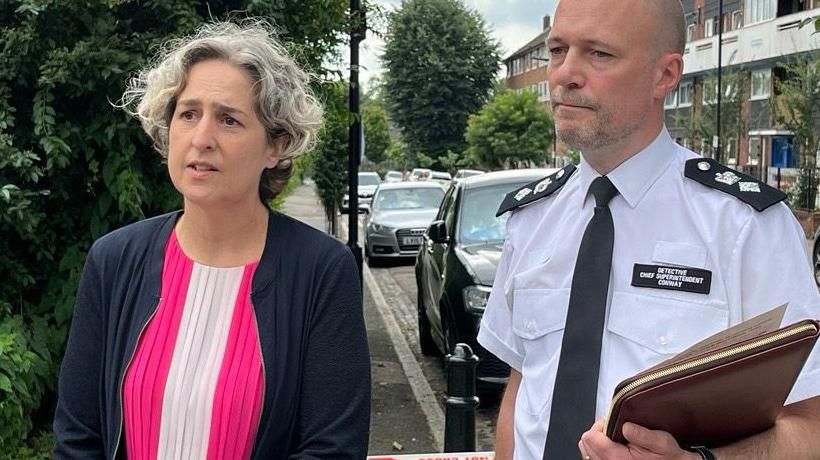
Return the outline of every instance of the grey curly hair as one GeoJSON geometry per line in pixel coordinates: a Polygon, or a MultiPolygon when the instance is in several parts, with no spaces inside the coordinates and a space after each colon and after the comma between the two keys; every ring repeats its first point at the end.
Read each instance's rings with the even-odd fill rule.
{"type": "Polygon", "coordinates": [[[276,167],[264,170],[260,183],[260,197],[264,203],[278,194],[293,172],[293,159],[316,146],[317,134],[323,123],[323,109],[309,87],[312,76],[298,66],[278,39],[273,29],[265,20],[247,18],[239,23],[217,22],[203,25],[193,35],[169,41],[159,51],[151,64],[130,80],[118,106],[139,119],[144,130],[152,140],[156,149],[163,157],[167,157],[169,125],[174,112],[178,96],[184,89],[190,69],[196,63],[213,59],[222,60],[237,66],[245,71],[254,88],[256,114],[266,129],[269,142],[286,135],[282,156],[276,167]]]}

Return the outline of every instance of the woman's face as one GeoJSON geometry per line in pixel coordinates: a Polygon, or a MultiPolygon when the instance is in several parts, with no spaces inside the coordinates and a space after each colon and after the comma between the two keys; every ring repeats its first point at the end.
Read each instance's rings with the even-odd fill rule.
{"type": "Polygon", "coordinates": [[[186,208],[192,206],[228,208],[259,201],[259,183],[263,169],[275,167],[281,154],[280,143],[269,144],[265,129],[254,111],[254,97],[249,79],[239,67],[220,60],[207,60],[191,66],[184,90],[180,94],[170,123],[168,163],[169,173],[174,186],[183,195],[186,208]]]}

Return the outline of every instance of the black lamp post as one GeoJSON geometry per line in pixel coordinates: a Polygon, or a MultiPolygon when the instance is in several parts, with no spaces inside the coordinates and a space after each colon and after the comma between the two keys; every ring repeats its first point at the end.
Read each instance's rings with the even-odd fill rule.
{"type": "Polygon", "coordinates": [[[349,109],[353,120],[349,128],[348,188],[349,206],[348,245],[356,260],[361,282],[363,258],[362,249],[358,243],[358,171],[362,142],[362,132],[359,114],[359,44],[365,37],[366,31],[365,12],[362,10],[360,0],[350,0],[351,21],[350,44],[350,70],[349,93],[349,109]]]}
{"type": "Polygon", "coordinates": [[[722,84],[722,44],[723,22],[723,0],[719,0],[718,40],[718,55],[717,78],[716,122],[715,151],[714,157],[717,162],[721,163],[721,112],[722,84]]]}

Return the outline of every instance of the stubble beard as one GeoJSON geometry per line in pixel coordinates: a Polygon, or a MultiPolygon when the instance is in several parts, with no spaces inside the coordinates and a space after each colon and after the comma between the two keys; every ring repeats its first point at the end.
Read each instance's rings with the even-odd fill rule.
{"type": "Polygon", "coordinates": [[[619,143],[639,130],[641,124],[647,119],[648,111],[644,111],[625,126],[618,126],[615,122],[616,116],[613,111],[598,107],[596,111],[596,115],[592,121],[576,128],[561,127],[561,123],[557,117],[555,121],[556,134],[558,139],[572,148],[585,152],[596,151],[619,143]]]}

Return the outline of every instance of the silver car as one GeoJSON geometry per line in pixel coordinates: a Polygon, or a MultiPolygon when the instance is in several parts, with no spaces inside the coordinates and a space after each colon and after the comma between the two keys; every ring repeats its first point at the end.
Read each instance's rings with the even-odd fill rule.
{"type": "Polygon", "coordinates": [[[377,189],[372,202],[365,229],[365,255],[371,266],[376,260],[390,258],[415,257],[422,242],[424,232],[435,216],[444,194],[444,190],[439,184],[432,182],[398,182],[396,183],[382,183],[377,189]]]}

